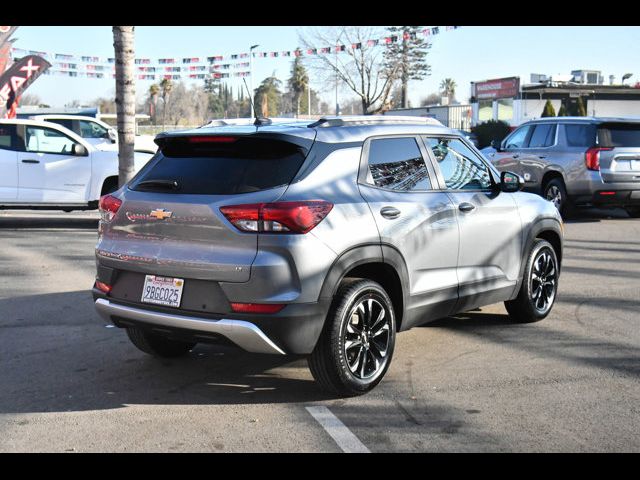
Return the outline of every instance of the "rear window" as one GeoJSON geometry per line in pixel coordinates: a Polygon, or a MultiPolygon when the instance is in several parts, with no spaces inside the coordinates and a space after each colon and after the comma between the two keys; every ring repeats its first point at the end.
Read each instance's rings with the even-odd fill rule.
{"type": "Polygon", "coordinates": [[[566,124],[564,125],[567,143],[568,146],[577,147],[592,147],[595,143],[595,126],[592,124],[566,124]]]}
{"type": "Polygon", "coordinates": [[[610,147],[640,147],[640,124],[604,124],[599,127],[598,132],[599,145],[610,147]]]}
{"type": "Polygon", "coordinates": [[[155,160],[150,163],[131,184],[132,190],[159,191],[170,193],[223,195],[253,192],[272,188],[290,183],[301,166],[308,152],[305,148],[286,141],[272,139],[251,137],[226,137],[229,142],[205,142],[191,143],[187,137],[170,139],[160,150],[155,160]],[[166,185],[176,181],[177,188],[168,188],[166,185]]]}

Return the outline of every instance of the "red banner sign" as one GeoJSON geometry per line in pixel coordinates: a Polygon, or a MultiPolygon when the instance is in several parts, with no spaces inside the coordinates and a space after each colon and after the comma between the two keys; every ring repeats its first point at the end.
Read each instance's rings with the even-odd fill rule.
{"type": "Polygon", "coordinates": [[[487,99],[510,98],[516,97],[519,91],[519,77],[511,77],[507,78],[497,79],[480,82],[475,82],[474,87],[473,96],[479,99],[487,99]]]}

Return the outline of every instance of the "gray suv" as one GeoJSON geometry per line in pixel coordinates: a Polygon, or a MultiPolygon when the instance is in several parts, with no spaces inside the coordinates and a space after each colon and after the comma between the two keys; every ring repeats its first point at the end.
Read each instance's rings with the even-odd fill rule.
{"type": "Polygon", "coordinates": [[[524,177],[526,190],[534,191],[553,202],[562,213],[569,213],[573,206],[601,206],[624,207],[631,217],[640,217],[640,120],[624,118],[572,117],[551,117],[528,122],[516,129],[498,145],[494,145],[496,152],[486,155],[500,171],[512,171],[524,177]]]}
{"type": "Polygon", "coordinates": [[[390,364],[397,332],[449,315],[502,301],[515,322],[532,322],[548,316],[556,297],[562,256],[563,224],[556,207],[538,196],[521,192],[523,180],[514,173],[499,173],[459,134],[428,118],[358,116],[323,118],[315,122],[246,126],[222,126],[159,134],[156,140],[160,150],[127,185],[101,199],[96,281],[92,292],[100,316],[125,330],[135,347],[154,356],[169,357],[187,354],[197,342],[230,342],[252,353],[307,355],[312,374],[321,387],[341,395],[357,395],[369,391],[381,380],[390,364]]]}

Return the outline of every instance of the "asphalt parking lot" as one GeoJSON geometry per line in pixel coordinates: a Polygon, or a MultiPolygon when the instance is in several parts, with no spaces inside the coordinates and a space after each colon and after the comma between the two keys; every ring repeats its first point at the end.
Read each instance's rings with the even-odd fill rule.
{"type": "Polygon", "coordinates": [[[95,266],[93,253],[98,213],[0,211],[0,451],[108,452],[159,451],[202,452],[340,452],[346,445],[360,451],[479,452],[640,452],[640,220],[627,218],[623,211],[587,211],[566,224],[565,254],[558,300],[550,316],[539,324],[511,324],[501,303],[399,334],[392,366],[380,386],[364,397],[346,399],[330,398],[316,387],[303,359],[248,354],[227,346],[198,345],[185,360],[156,360],[131,346],[123,330],[106,327],[94,311],[90,292],[95,266]],[[334,427],[322,427],[322,418],[334,427]]]}

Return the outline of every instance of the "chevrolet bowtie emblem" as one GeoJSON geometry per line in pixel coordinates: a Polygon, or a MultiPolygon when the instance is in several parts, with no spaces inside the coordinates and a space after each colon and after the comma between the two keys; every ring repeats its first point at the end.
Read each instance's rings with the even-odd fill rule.
{"type": "Polygon", "coordinates": [[[172,216],[172,212],[168,211],[164,209],[155,209],[150,212],[150,216],[161,220],[166,218],[170,218],[172,216]]]}

